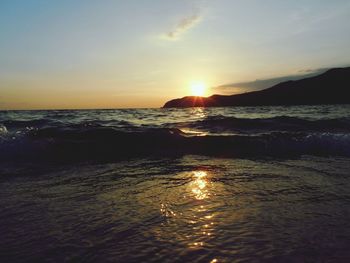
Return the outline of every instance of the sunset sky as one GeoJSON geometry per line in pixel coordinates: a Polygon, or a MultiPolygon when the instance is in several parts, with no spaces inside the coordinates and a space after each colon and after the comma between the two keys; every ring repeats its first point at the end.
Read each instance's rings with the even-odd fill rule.
{"type": "MultiPolygon", "coordinates": [[[[147,0],[98,0],[62,0],[58,1],[36,0],[1,0],[0,5],[0,109],[105,108],[146,107],[160,107],[169,99],[191,95],[191,83],[204,83],[209,89],[206,95],[220,92],[220,88],[210,88],[232,83],[239,83],[292,75],[306,74],[323,68],[350,65],[350,1],[346,0],[197,0],[147,0]]],[[[225,92],[245,92],[244,88],[234,88],[225,92]]]]}

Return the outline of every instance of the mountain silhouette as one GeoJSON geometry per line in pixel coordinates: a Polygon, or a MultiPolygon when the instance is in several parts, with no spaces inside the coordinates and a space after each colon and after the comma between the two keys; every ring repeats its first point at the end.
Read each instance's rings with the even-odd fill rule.
{"type": "Polygon", "coordinates": [[[320,75],[299,80],[283,82],[269,88],[263,90],[234,95],[213,95],[209,97],[203,97],[189,96],[178,99],[171,100],[165,103],[164,108],[187,107],[213,107],[236,106],[246,106],[291,105],[307,105],[330,104],[350,104],[350,67],[345,68],[337,68],[331,69],[320,75]]]}

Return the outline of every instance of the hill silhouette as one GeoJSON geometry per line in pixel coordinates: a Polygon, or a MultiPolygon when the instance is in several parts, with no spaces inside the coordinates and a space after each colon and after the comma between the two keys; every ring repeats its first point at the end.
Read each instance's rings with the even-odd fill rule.
{"type": "Polygon", "coordinates": [[[299,80],[283,82],[269,88],[263,90],[234,95],[213,95],[209,97],[201,97],[189,96],[178,99],[171,100],[165,103],[164,108],[185,107],[213,107],[236,106],[246,106],[291,105],[307,105],[330,104],[350,104],[350,67],[345,68],[337,68],[331,69],[322,74],[312,77],[299,80]]]}

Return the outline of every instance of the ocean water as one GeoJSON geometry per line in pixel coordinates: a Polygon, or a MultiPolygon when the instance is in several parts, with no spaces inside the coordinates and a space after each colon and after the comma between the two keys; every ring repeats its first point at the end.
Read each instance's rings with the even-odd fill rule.
{"type": "Polygon", "coordinates": [[[55,111],[0,111],[0,262],[350,262],[350,105],[322,106],[202,108],[176,109],[150,109],[55,111]]]}

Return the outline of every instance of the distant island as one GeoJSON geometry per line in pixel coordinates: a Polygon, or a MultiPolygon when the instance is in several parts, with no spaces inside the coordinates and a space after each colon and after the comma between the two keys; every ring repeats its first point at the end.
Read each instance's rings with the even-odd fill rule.
{"type": "Polygon", "coordinates": [[[320,75],[299,80],[283,82],[269,88],[263,90],[234,95],[213,95],[209,97],[203,97],[189,96],[178,99],[171,100],[165,103],[164,108],[201,107],[214,107],[237,106],[257,106],[290,105],[308,105],[331,104],[350,104],[350,67],[345,68],[337,68],[331,69],[320,75]]]}

